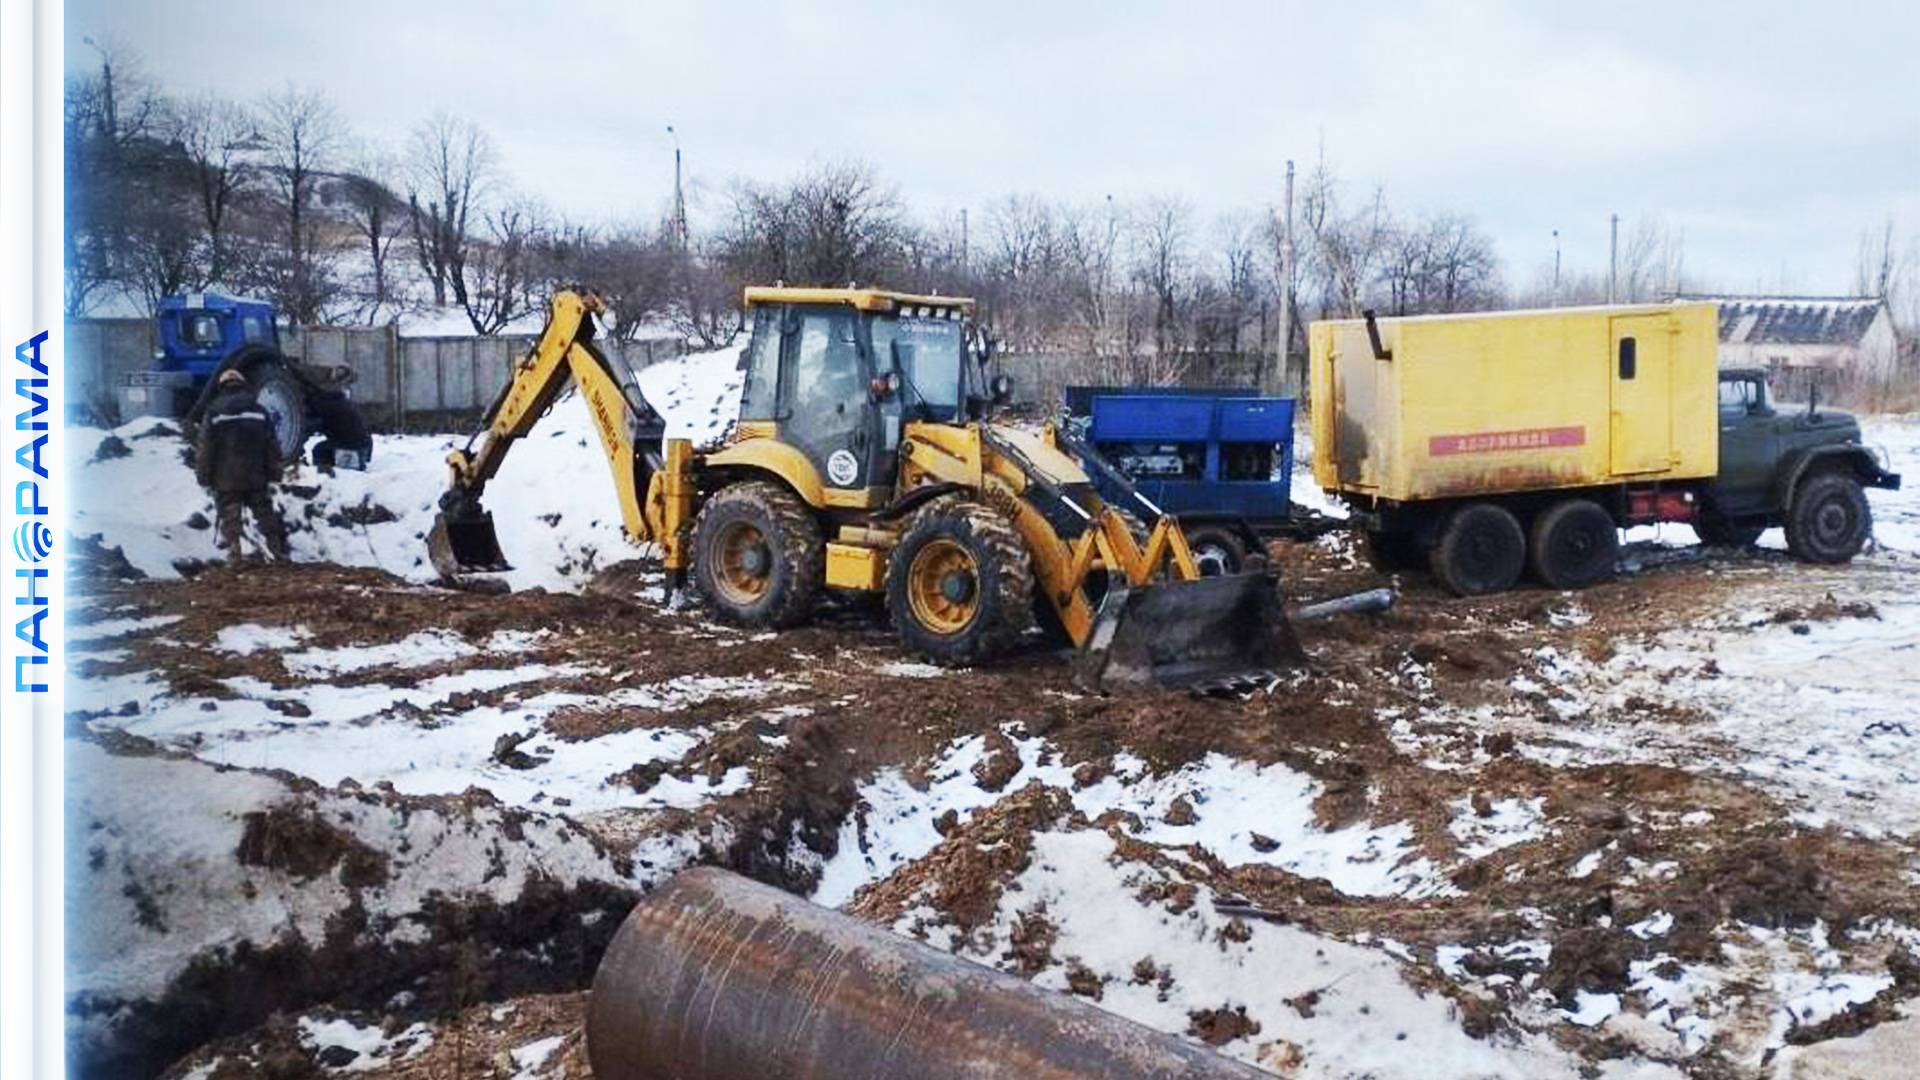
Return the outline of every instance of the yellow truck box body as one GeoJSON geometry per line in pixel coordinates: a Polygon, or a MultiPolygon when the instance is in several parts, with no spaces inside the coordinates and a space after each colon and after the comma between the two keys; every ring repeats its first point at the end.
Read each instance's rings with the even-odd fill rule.
{"type": "Polygon", "coordinates": [[[1718,471],[1717,308],[1712,303],[1676,303],[1379,319],[1378,330],[1388,359],[1376,358],[1364,320],[1317,322],[1311,328],[1311,412],[1314,479],[1327,491],[1404,502],[1566,488],[1711,477],[1718,471]]]}

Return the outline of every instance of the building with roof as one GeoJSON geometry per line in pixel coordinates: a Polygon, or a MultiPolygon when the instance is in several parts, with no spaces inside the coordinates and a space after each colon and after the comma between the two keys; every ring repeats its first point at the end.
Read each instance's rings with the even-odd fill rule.
{"type": "Polygon", "coordinates": [[[1850,381],[1886,383],[1896,374],[1898,349],[1890,311],[1883,298],[1874,297],[1799,297],[1699,296],[1686,299],[1710,300],[1719,304],[1719,359],[1722,367],[1762,367],[1781,375],[1788,369],[1821,368],[1850,381]]]}

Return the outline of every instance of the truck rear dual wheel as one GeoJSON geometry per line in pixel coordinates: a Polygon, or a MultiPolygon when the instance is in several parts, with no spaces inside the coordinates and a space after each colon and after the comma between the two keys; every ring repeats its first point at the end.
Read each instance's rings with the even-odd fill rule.
{"type": "Polygon", "coordinates": [[[1533,577],[1549,587],[1560,589],[1581,589],[1611,579],[1615,574],[1619,547],[1617,523],[1600,505],[1588,499],[1570,499],[1555,504],[1536,518],[1532,526],[1528,552],[1528,565],[1533,577]]]}
{"type": "Polygon", "coordinates": [[[1450,590],[1461,596],[1479,595],[1507,590],[1517,581],[1526,561],[1526,538],[1516,517],[1503,507],[1485,502],[1469,504],[1454,511],[1448,518],[1429,557],[1430,568],[1437,579],[1450,590]]]}
{"type": "Polygon", "coordinates": [[[1809,562],[1835,564],[1849,561],[1862,550],[1872,529],[1871,511],[1861,486],[1855,478],[1842,472],[1824,471],[1801,481],[1796,487],[1788,512],[1785,530],[1789,551],[1796,557],[1809,562]]]}
{"type": "Polygon", "coordinates": [[[824,579],[824,545],[818,524],[806,506],[786,488],[764,480],[731,484],[710,497],[700,512],[693,536],[695,587],[716,615],[726,621],[754,627],[786,628],[806,620],[824,579]]]}
{"type": "Polygon", "coordinates": [[[1018,533],[1003,516],[981,504],[961,498],[945,498],[921,508],[889,557],[886,594],[890,617],[905,646],[942,666],[966,666],[984,661],[1009,650],[1033,624],[1034,585],[1029,552],[1018,533]]]}

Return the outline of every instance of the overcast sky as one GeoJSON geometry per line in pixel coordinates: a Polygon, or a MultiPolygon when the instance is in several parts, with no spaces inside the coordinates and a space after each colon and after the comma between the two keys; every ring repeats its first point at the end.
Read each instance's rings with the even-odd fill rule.
{"type": "Polygon", "coordinates": [[[815,162],[854,156],[873,162],[923,216],[982,210],[1010,190],[1090,201],[1177,193],[1205,214],[1277,203],[1287,159],[1307,170],[1322,152],[1359,197],[1380,184],[1395,210],[1467,212],[1496,239],[1508,282],[1522,285],[1551,260],[1557,227],[1569,269],[1605,266],[1608,214],[1658,217],[1684,234],[1687,270],[1726,290],[1850,291],[1860,235],[1893,213],[1909,236],[1920,231],[1920,9],[1912,3],[1407,3],[1020,2],[775,4],[669,3],[328,2],[284,4],[70,0],[65,9],[69,68],[98,64],[83,34],[134,46],[164,86],[253,96],[291,82],[325,89],[358,135],[399,146],[411,124],[441,107],[474,119],[492,134],[515,183],[577,219],[644,218],[659,212],[672,187],[671,123],[678,130],[693,192],[712,206],[732,176],[779,180],[815,162]]]}

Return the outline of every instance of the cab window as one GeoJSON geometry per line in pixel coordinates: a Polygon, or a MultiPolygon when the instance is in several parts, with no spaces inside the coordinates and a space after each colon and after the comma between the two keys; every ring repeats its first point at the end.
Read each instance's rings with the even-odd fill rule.
{"type": "Polygon", "coordinates": [[[180,335],[183,343],[190,347],[205,348],[219,346],[222,338],[218,316],[205,313],[185,313],[180,316],[180,335]]]}
{"type": "Polygon", "coordinates": [[[1763,384],[1753,379],[1729,379],[1719,382],[1719,407],[1722,414],[1728,416],[1742,416],[1754,411],[1766,401],[1763,384]]]}
{"type": "Polygon", "coordinates": [[[877,367],[884,371],[896,367],[903,379],[902,394],[911,410],[939,419],[952,419],[959,411],[964,351],[963,326],[959,320],[942,317],[903,316],[897,319],[875,319],[872,324],[873,353],[877,367]]]}
{"type": "Polygon", "coordinates": [[[818,416],[849,411],[864,402],[864,386],[859,353],[854,334],[855,318],[852,311],[809,311],[800,317],[797,341],[793,348],[792,364],[783,394],[794,414],[804,416],[818,416]]]}
{"type": "Polygon", "coordinates": [[[250,343],[268,342],[270,339],[265,320],[257,316],[247,316],[242,319],[243,338],[245,342],[250,343]]]}
{"type": "Polygon", "coordinates": [[[754,324],[749,345],[743,353],[741,363],[746,371],[742,394],[741,419],[766,420],[776,418],[781,321],[786,309],[780,306],[762,305],[754,309],[754,324]]]}

